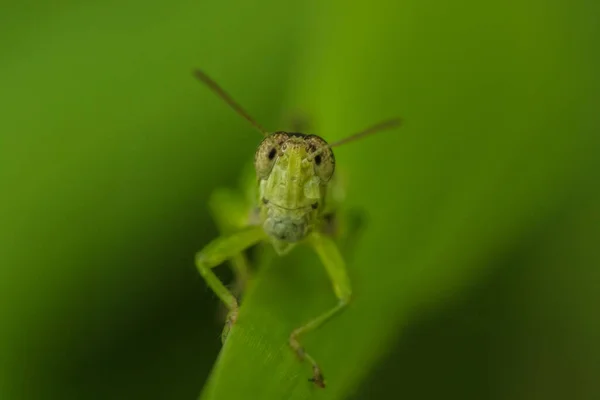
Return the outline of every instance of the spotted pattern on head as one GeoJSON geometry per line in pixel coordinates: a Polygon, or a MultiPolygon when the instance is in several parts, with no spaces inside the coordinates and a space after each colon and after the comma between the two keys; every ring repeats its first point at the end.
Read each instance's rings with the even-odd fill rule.
{"type": "MultiPolygon", "coordinates": [[[[311,154],[327,146],[327,141],[316,135],[310,135],[299,133],[275,132],[264,139],[259,145],[255,154],[255,169],[259,178],[264,179],[270,174],[277,156],[286,151],[288,140],[292,138],[302,138],[306,147],[307,153],[311,154]]],[[[323,182],[329,181],[333,175],[335,168],[335,158],[333,152],[330,148],[326,148],[314,157],[315,172],[323,182]]]]}

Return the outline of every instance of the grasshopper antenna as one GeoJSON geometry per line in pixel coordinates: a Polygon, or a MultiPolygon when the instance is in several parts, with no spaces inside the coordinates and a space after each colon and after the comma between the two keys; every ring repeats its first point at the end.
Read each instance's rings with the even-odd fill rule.
{"type": "Polygon", "coordinates": [[[364,130],[350,136],[328,145],[329,148],[341,146],[342,145],[382,131],[401,126],[402,120],[398,118],[388,120],[383,121],[364,130]]]}
{"type": "Polygon", "coordinates": [[[326,149],[340,146],[347,143],[355,141],[379,132],[385,130],[401,126],[402,122],[401,118],[395,118],[393,119],[385,120],[364,130],[349,136],[345,138],[335,142],[329,144],[323,147],[310,155],[310,159],[312,159],[321,153],[326,149]]]}
{"type": "Polygon", "coordinates": [[[205,84],[207,86],[216,94],[221,98],[233,109],[240,115],[253,125],[263,136],[267,136],[268,132],[255,120],[226,92],[211,78],[201,70],[195,69],[193,72],[195,77],[205,84]]]}

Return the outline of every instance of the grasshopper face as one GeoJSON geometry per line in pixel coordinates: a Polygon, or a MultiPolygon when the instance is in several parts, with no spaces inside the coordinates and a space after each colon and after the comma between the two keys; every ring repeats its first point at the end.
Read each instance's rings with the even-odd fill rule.
{"type": "Polygon", "coordinates": [[[277,132],[266,137],[259,146],[255,155],[255,165],[258,181],[260,197],[261,219],[265,232],[275,240],[290,243],[298,242],[306,237],[315,225],[324,207],[324,200],[326,196],[328,182],[332,178],[335,167],[333,152],[324,140],[318,136],[295,133],[277,132]]]}

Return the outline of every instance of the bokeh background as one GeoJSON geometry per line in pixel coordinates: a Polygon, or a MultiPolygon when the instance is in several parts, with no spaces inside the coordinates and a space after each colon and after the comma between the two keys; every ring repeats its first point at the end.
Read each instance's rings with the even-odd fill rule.
{"type": "Polygon", "coordinates": [[[67,0],[55,3],[36,1],[2,1],[0,24],[0,399],[196,399],[308,399],[600,399],[600,248],[599,2],[590,0],[426,1],[213,1],[67,0]],[[263,272],[246,298],[239,321],[218,361],[221,325],[216,298],[206,288],[193,266],[193,254],[218,234],[206,204],[212,189],[235,185],[261,137],[190,75],[193,67],[201,67],[223,85],[268,129],[286,129],[289,115],[299,112],[310,117],[314,132],[332,141],[393,115],[404,117],[404,127],[336,150],[338,165],[348,179],[347,206],[364,210],[368,223],[348,260],[356,300],[345,314],[305,340],[325,371],[329,388],[319,391],[306,382],[310,369],[296,361],[285,345],[290,330],[335,302],[324,272],[315,256],[302,247],[263,272]]]}

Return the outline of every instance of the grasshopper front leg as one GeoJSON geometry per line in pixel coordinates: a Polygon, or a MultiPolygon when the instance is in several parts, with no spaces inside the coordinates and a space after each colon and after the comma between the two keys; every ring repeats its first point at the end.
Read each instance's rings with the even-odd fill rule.
{"type": "Polygon", "coordinates": [[[331,280],[334,292],[338,300],[338,304],[334,307],[315,318],[292,332],[289,339],[289,344],[301,360],[307,360],[312,366],[313,372],[313,376],[310,380],[320,387],[325,387],[325,381],[321,370],[314,358],[307,353],[299,342],[299,337],[308,332],[315,330],[343,310],[349,303],[351,296],[351,286],[347,273],[345,263],[335,242],[328,236],[317,232],[313,232],[308,239],[309,244],[313,247],[324,265],[331,280]]]}
{"type": "Polygon", "coordinates": [[[266,238],[264,231],[261,226],[252,226],[227,236],[221,236],[211,242],[202,250],[196,254],[195,261],[197,268],[207,284],[226,306],[229,310],[226,323],[221,337],[224,343],[232,326],[237,320],[239,306],[236,298],[225,286],[214,273],[211,269],[224,262],[233,258],[248,248],[266,238]]]}
{"type": "MultiPolygon", "coordinates": [[[[225,236],[229,235],[247,227],[250,221],[250,207],[245,200],[237,191],[226,188],[221,188],[214,191],[211,195],[208,202],[209,208],[219,230],[220,235],[225,236]]],[[[232,294],[238,298],[244,290],[249,279],[249,263],[243,251],[231,257],[229,261],[234,274],[234,282],[232,290],[232,294]]]]}

